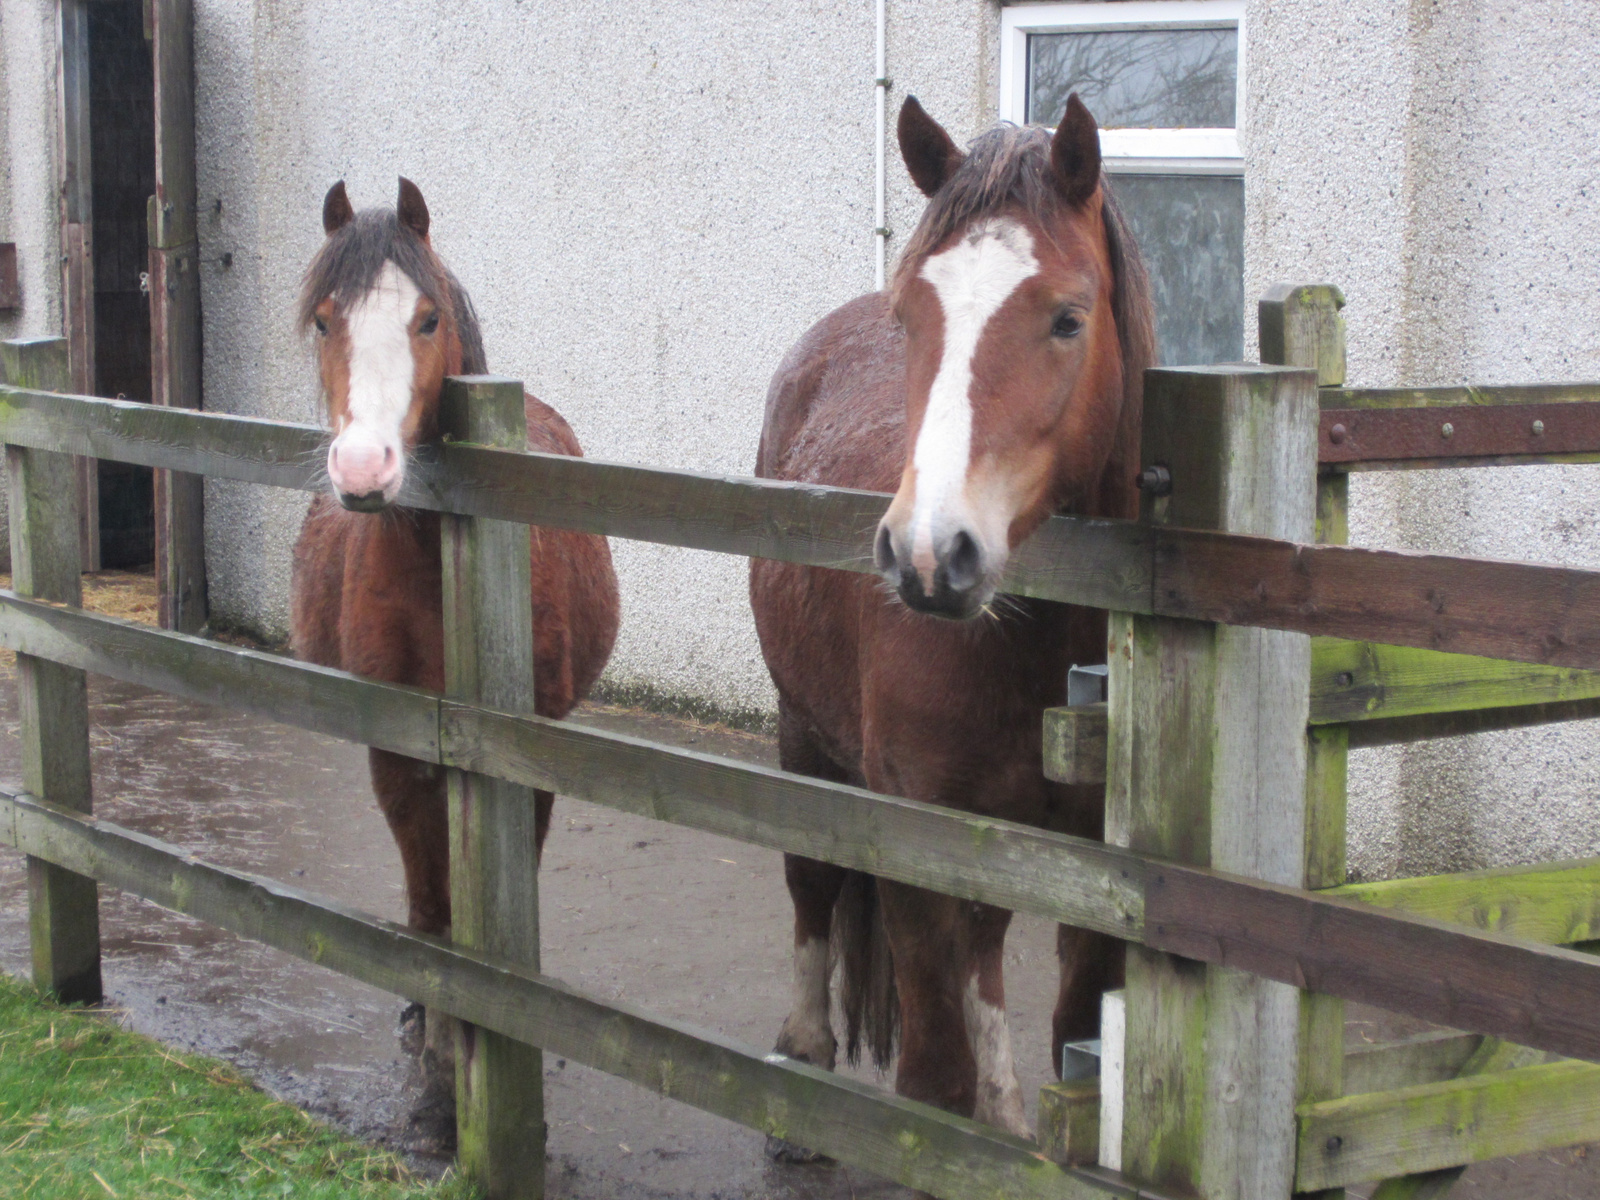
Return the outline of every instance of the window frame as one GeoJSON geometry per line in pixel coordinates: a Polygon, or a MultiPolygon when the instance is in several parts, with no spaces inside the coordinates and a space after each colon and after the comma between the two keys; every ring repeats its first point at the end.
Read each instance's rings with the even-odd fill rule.
{"type": "Polygon", "coordinates": [[[1239,128],[1245,116],[1245,0],[1072,0],[1068,2],[1008,5],[1001,10],[1000,119],[1022,124],[1026,123],[1028,39],[1033,34],[1164,29],[1235,28],[1238,36],[1235,128],[1103,129],[1100,136],[1104,169],[1113,173],[1244,175],[1244,162],[1239,128]]]}

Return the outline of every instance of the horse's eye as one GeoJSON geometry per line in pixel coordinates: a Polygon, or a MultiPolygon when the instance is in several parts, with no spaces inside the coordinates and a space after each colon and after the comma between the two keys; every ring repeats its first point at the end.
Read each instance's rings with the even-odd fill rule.
{"type": "Polygon", "coordinates": [[[1074,337],[1081,332],[1083,325],[1082,318],[1069,311],[1060,313],[1052,324],[1051,333],[1053,337],[1065,339],[1074,337]]]}
{"type": "Polygon", "coordinates": [[[419,332],[424,335],[431,335],[436,332],[439,324],[439,315],[436,310],[427,317],[419,328],[419,332]]]}
{"type": "Polygon", "coordinates": [[[327,323],[319,316],[314,316],[314,325],[318,334],[322,336],[326,335],[328,331],[327,323]]]}

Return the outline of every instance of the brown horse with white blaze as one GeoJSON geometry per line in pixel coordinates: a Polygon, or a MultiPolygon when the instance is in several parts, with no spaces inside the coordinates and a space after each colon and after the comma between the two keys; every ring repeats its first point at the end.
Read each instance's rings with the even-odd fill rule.
{"type": "MultiPolygon", "coordinates": [[[[757,472],[765,477],[896,493],[874,539],[875,566],[898,603],[871,576],[762,560],[752,563],[751,596],[764,654],[779,693],[780,757],[785,769],[1086,837],[1103,837],[1103,789],[1056,785],[1042,776],[1042,710],[1064,702],[1069,665],[1105,661],[1104,613],[995,594],[1011,551],[1052,513],[1134,517],[1142,377],[1154,354],[1147,283],[1134,245],[1103,183],[1096,123],[1075,95],[1057,131],[999,125],[962,152],[912,97],[899,114],[899,143],[912,179],[931,200],[901,259],[891,291],[863,296],[824,318],[788,353],[770,388],[757,472]]],[[[776,1046],[782,1053],[831,1069],[837,1044],[830,1019],[830,946],[841,964],[841,998],[852,1059],[864,1037],[881,1066],[900,1042],[896,1091],[1028,1136],[1005,1015],[1001,952],[1011,913],[789,855],[785,871],[796,911],[795,999],[776,1046]]],[[[1055,1060],[1064,1041],[1097,1034],[1100,994],[1121,981],[1121,943],[1064,925],[1059,932],[1061,985],[1053,1022],[1055,1060]]]]}
{"type": "MultiPolygon", "coordinates": [[[[428,210],[418,187],[402,177],[397,208],[353,212],[342,180],[327,193],[322,214],[326,240],[305,276],[299,312],[301,327],[313,330],[332,439],[326,458],[332,493],[313,498],[294,553],[292,594],[293,645],[298,658],[393,683],[444,689],[442,562],[439,514],[395,506],[413,449],[439,436],[438,408],[445,376],[485,372],[482,338],[469,297],[431,247],[428,210]]],[[[545,717],[564,718],[597,679],[611,652],[620,621],[617,585],[606,539],[572,531],[534,528],[530,534],[536,710],[545,717]]],[[[400,852],[412,929],[446,935],[451,925],[446,792],[442,768],[375,748],[369,752],[373,788],[400,852]]],[[[581,457],[581,446],[563,417],[529,394],[525,397],[529,449],[581,457]]],[[[437,1068],[449,1057],[445,1022],[430,1022],[426,1037],[437,1068]]],[[[536,855],[548,831],[553,795],[536,792],[536,855]]],[[[454,1080],[436,1071],[446,1091],[454,1080]]]]}

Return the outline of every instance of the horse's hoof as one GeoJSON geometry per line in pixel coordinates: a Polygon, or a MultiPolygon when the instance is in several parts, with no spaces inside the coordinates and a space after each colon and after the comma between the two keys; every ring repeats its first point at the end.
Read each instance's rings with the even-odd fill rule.
{"type": "Polygon", "coordinates": [[[418,1002],[411,1002],[402,1010],[397,1023],[397,1035],[402,1052],[410,1057],[418,1057],[422,1052],[425,1044],[426,1028],[425,1006],[418,1002]]]}
{"type": "Polygon", "coordinates": [[[824,1154],[806,1149],[784,1139],[769,1135],[766,1141],[766,1152],[769,1158],[778,1163],[789,1165],[832,1165],[834,1160],[824,1154]]]}

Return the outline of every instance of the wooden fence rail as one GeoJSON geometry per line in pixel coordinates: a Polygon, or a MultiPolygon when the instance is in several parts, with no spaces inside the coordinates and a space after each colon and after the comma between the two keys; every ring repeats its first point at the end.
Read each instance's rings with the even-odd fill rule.
{"type": "Polygon", "coordinates": [[[520,1042],[537,1046],[711,1112],[828,1153],[839,1160],[941,1195],[998,1200],[1015,1197],[1049,1200],[1162,1200],[1162,1192],[1059,1166],[1028,1144],[995,1129],[775,1054],[763,1054],[704,1031],[591,996],[569,985],[283,884],[198,861],[182,849],[105,822],[55,809],[26,795],[0,792],[0,841],[23,852],[396,994],[410,996],[520,1042]]]}
{"type": "MultiPolygon", "coordinates": [[[[1058,515],[1020,548],[1002,586],[1018,594],[1126,612],[1268,628],[1567,667],[1600,668],[1600,572],[1286,541],[1226,533],[1058,515]]],[[[873,493],[632,466],[448,443],[411,472],[400,502],[421,508],[860,571],[870,571],[870,539],[889,497],[873,493]]],[[[0,442],[313,491],[322,485],[323,433],[310,427],[0,386],[0,442]]],[[[1154,383],[1183,373],[1155,371],[1154,383]]]]}
{"type": "MultiPolygon", "coordinates": [[[[1592,1028],[1593,995],[1600,994],[1600,958],[1341,897],[1307,893],[1085,840],[545,718],[508,714],[277,657],[0,592],[0,645],[80,669],[394,750],[409,756],[844,865],[940,891],[1091,928],[1200,961],[1241,967],[1257,974],[1460,1028],[1470,1028],[1559,1054],[1600,1060],[1600,1029],[1592,1028]]],[[[1565,898],[1523,890],[1528,907],[1566,905],[1565,898]]]]}

